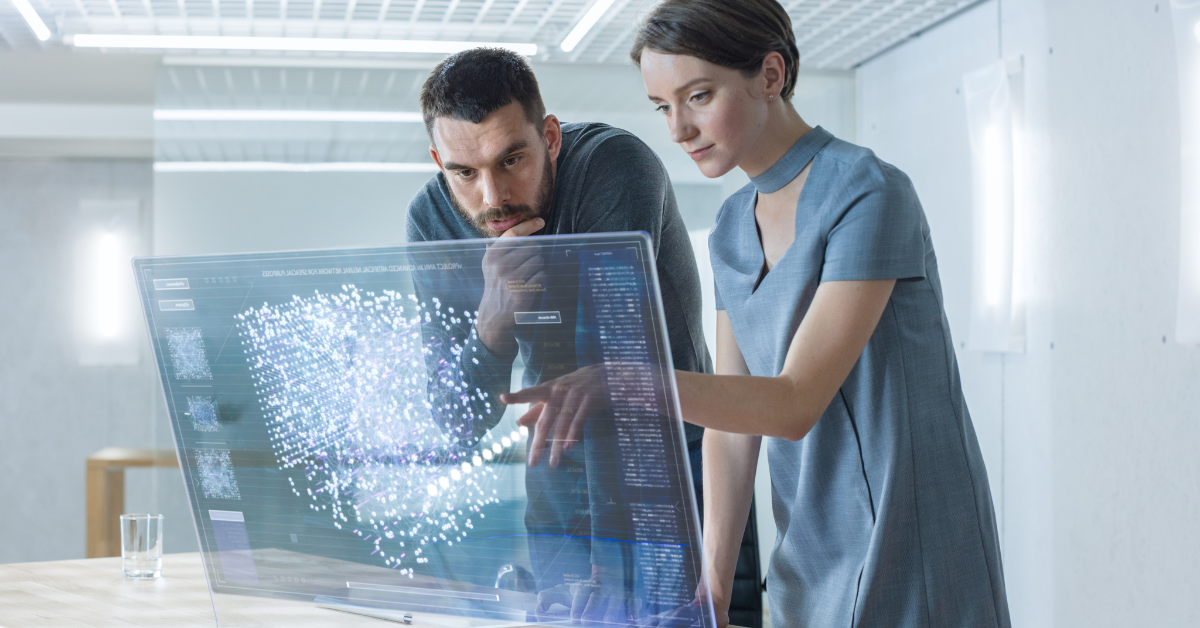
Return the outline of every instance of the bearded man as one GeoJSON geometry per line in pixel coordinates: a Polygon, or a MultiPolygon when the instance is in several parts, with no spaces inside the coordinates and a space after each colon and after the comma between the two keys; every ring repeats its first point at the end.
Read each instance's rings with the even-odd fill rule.
{"type": "MultiPolygon", "coordinates": [[[[653,242],[674,368],[697,372],[712,372],[712,365],[703,336],[699,276],[687,229],[679,212],[667,172],[652,150],[631,133],[600,123],[563,123],[546,112],[535,76],[523,57],[504,49],[478,48],[451,55],[434,69],[422,88],[420,102],[426,128],[431,139],[430,153],[440,170],[409,203],[407,218],[408,242],[611,232],[647,232],[653,242]]],[[[483,262],[489,281],[481,302],[476,329],[486,371],[511,367],[519,348],[509,301],[520,296],[499,294],[508,283],[494,274],[517,273],[514,263],[503,264],[490,252],[483,262]]],[[[704,430],[687,424],[685,430],[689,445],[698,444],[704,430]]]]}
{"type": "MultiPolygon", "coordinates": [[[[409,203],[407,218],[408,242],[487,238],[498,238],[480,260],[465,264],[482,270],[482,292],[475,303],[458,303],[459,311],[478,311],[472,329],[458,334],[469,339],[463,353],[472,357],[464,377],[470,388],[488,392],[491,427],[500,419],[499,394],[508,391],[515,358],[522,357],[526,386],[542,382],[580,365],[558,365],[543,347],[554,343],[532,342],[527,329],[517,329],[513,313],[537,310],[538,291],[509,288],[545,284],[546,262],[532,247],[504,246],[509,237],[643,231],[652,239],[674,369],[711,373],[712,366],[702,331],[700,283],[695,258],[666,170],[652,150],[631,133],[600,123],[563,123],[546,112],[533,71],[522,57],[507,50],[479,48],[449,56],[432,71],[421,92],[420,105],[431,142],[430,153],[440,170],[409,203]]],[[[585,540],[591,534],[586,469],[583,452],[554,450],[547,465],[526,469],[526,488],[529,504],[525,517],[538,592],[589,579],[589,548],[585,540]]],[[[703,428],[684,423],[697,500],[701,494],[700,447],[703,428]]],[[[473,278],[425,280],[446,283],[418,285],[418,291],[443,294],[477,280],[473,278]]],[[[757,554],[752,547],[748,557],[757,581],[757,554]]],[[[565,305],[562,323],[572,322],[574,307],[565,305]]],[[[479,427],[461,438],[480,438],[479,427]]],[[[569,344],[574,331],[563,329],[569,344]]]]}

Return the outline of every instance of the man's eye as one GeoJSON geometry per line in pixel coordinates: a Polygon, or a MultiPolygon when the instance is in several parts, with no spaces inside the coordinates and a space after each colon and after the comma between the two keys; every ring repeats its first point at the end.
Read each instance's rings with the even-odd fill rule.
{"type": "Polygon", "coordinates": [[[474,175],[475,171],[473,170],[458,170],[456,172],[457,176],[464,179],[469,178],[474,175]]]}
{"type": "Polygon", "coordinates": [[[502,162],[504,166],[509,167],[516,165],[519,161],[520,157],[509,157],[502,162]]]}

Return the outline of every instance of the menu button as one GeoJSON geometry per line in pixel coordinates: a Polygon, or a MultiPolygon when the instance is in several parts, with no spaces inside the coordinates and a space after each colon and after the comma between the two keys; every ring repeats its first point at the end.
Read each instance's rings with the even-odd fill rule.
{"type": "Polygon", "coordinates": [[[173,279],[157,279],[153,280],[155,290],[180,290],[189,289],[189,280],[186,278],[177,278],[173,279]]]}
{"type": "Polygon", "coordinates": [[[515,312],[515,323],[518,325],[541,324],[558,324],[562,322],[560,312],[556,311],[544,311],[542,312],[515,312]]]}

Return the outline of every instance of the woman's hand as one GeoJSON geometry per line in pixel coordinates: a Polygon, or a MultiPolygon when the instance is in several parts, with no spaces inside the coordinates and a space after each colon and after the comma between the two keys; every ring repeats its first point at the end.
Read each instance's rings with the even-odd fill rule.
{"type": "Polygon", "coordinates": [[[717,628],[725,628],[729,623],[729,618],[728,614],[730,603],[727,595],[711,595],[709,585],[707,578],[701,578],[697,586],[696,593],[696,597],[692,604],[700,606],[704,605],[711,597],[717,628]]]}
{"type": "MultiPolygon", "coordinates": [[[[702,580],[697,586],[695,598],[691,603],[641,620],[638,624],[639,628],[689,628],[693,626],[705,626],[702,622],[703,610],[709,599],[709,595],[706,582],[702,580]]],[[[729,623],[728,611],[729,602],[713,598],[713,607],[717,628],[726,628],[729,623]]]]}
{"type": "Polygon", "coordinates": [[[567,375],[521,391],[502,394],[500,399],[506,404],[529,403],[534,404],[528,412],[518,419],[517,424],[531,429],[533,433],[527,448],[527,458],[529,466],[538,466],[547,441],[551,443],[550,464],[553,468],[558,465],[564,450],[570,450],[579,439],[587,421],[592,415],[608,406],[609,396],[606,389],[603,364],[583,368],[567,375]]]}
{"type": "Polygon", "coordinates": [[[666,382],[671,373],[655,364],[605,363],[585,367],[567,375],[518,392],[501,394],[501,400],[507,404],[530,403],[534,406],[518,420],[517,424],[531,429],[533,433],[527,448],[527,456],[530,466],[537,466],[548,440],[551,444],[550,464],[557,467],[563,450],[570,450],[579,439],[589,418],[616,402],[639,407],[640,411],[658,415],[668,415],[670,407],[666,395],[666,382]]]}

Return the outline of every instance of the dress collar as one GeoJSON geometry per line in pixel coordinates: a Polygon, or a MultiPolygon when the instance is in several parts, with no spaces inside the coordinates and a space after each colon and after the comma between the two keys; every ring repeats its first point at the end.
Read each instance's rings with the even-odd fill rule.
{"type": "Polygon", "coordinates": [[[760,175],[750,179],[758,192],[764,194],[772,193],[780,189],[792,181],[826,144],[833,139],[832,134],[819,126],[799,138],[791,148],[773,165],[760,175]]]}

